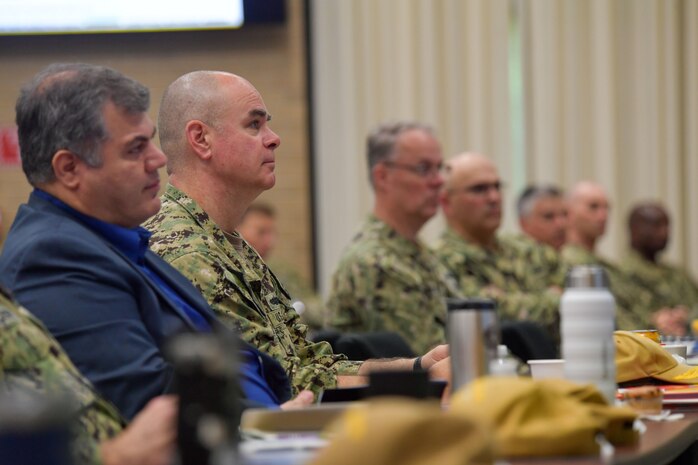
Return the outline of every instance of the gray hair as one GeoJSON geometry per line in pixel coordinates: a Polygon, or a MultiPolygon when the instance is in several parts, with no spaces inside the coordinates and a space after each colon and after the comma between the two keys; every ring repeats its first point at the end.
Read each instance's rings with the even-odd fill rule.
{"type": "Polygon", "coordinates": [[[563,194],[562,190],[555,186],[551,185],[528,185],[521,194],[517,202],[517,211],[519,218],[526,218],[532,213],[534,206],[538,200],[545,198],[562,198],[563,194]]]}
{"type": "Polygon", "coordinates": [[[370,133],[367,138],[367,156],[369,175],[369,180],[373,186],[373,182],[371,172],[374,166],[391,158],[394,152],[395,146],[398,139],[403,133],[413,130],[421,130],[433,136],[435,131],[429,126],[418,122],[408,121],[400,121],[381,124],[370,133]]]}
{"type": "Polygon", "coordinates": [[[109,138],[102,115],[104,105],[109,101],[129,113],[145,113],[149,106],[149,91],[145,86],[111,68],[81,63],[52,64],[40,72],[22,88],[15,107],[21,157],[23,170],[30,184],[35,185],[52,181],[56,178],[52,165],[52,159],[56,152],[63,149],[70,150],[89,166],[98,167],[102,162],[100,151],[102,143],[109,138]]]}

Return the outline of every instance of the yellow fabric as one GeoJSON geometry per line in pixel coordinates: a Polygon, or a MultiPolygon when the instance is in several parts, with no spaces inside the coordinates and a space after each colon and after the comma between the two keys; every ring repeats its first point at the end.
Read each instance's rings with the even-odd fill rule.
{"type": "Polygon", "coordinates": [[[637,435],[631,427],[636,415],[631,409],[612,407],[606,404],[602,396],[593,386],[577,385],[563,379],[533,380],[529,378],[485,377],[474,381],[454,395],[451,402],[451,411],[457,414],[472,415],[487,422],[494,432],[495,454],[500,457],[582,455],[598,453],[599,448],[595,436],[601,431],[610,442],[617,444],[630,443],[637,440],[637,435]]]}
{"type": "Polygon", "coordinates": [[[327,431],[333,438],[329,445],[312,461],[311,465],[449,465],[489,464],[493,462],[490,437],[479,421],[468,415],[455,415],[442,411],[438,404],[402,399],[383,399],[352,407],[337,421],[327,431]]]}
{"type": "Polygon", "coordinates": [[[659,345],[647,338],[625,331],[615,331],[614,337],[616,352],[615,356],[616,364],[616,380],[620,383],[651,377],[670,383],[687,384],[698,384],[698,369],[678,362],[673,356],[659,345]]]}

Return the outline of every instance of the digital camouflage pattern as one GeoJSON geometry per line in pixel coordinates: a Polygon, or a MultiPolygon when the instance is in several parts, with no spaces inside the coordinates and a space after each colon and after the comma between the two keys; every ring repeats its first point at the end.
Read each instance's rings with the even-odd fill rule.
{"type": "Polygon", "coordinates": [[[276,359],[287,372],[295,395],[302,389],[309,389],[318,394],[322,388],[336,388],[338,375],[356,375],[361,363],[348,361],[343,355],[334,354],[327,342],[311,343],[306,338],[307,326],[301,323],[297,314],[291,306],[290,296],[258,254],[237,233],[225,234],[196,202],[174,186],[168,184],[160,212],[143,225],[153,233],[150,244],[152,249],[190,280],[199,290],[221,320],[237,330],[244,340],[276,359]]]}
{"type": "Polygon", "coordinates": [[[324,303],[321,298],[297,270],[285,263],[272,260],[267,264],[274,274],[288,292],[295,308],[298,302],[301,302],[303,310],[299,313],[301,322],[307,325],[310,330],[317,330],[324,327],[324,320],[325,314],[323,305],[324,303]]]}
{"type": "Polygon", "coordinates": [[[654,263],[647,260],[632,249],[621,262],[619,266],[629,282],[634,289],[643,290],[635,300],[635,312],[645,320],[648,326],[651,325],[651,314],[662,308],[683,306],[687,308],[691,319],[698,315],[698,287],[689,274],[680,268],[661,263],[654,263]]]}
{"type": "Polygon", "coordinates": [[[459,283],[461,292],[470,297],[486,297],[496,301],[498,316],[503,321],[527,320],[536,322],[547,328],[551,335],[557,339],[559,331],[559,314],[558,310],[565,272],[564,267],[556,251],[549,247],[540,245],[527,237],[500,236],[495,239],[495,248],[489,249],[468,242],[449,227],[442,235],[435,249],[437,255],[452,277],[459,283]]]}
{"type": "Polygon", "coordinates": [[[649,329],[655,327],[643,313],[636,303],[648,299],[649,290],[635,287],[619,267],[577,244],[566,244],[561,252],[564,263],[570,268],[577,265],[598,265],[603,267],[607,272],[610,284],[610,290],[614,296],[616,303],[616,323],[618,329],[623,330],[649,329]]]}
{"type": "Polygon", "coordinates": [[[421,243],[415,243],[399,235],[396,231],[374,216],[370,216],[344,252],[337,269],[332,279],[332,287],[327,306],[329,324],[341,331],[354,332],[391,331],[399,333],[417,354],[424,353],[435,346],[445,342],[446,298],[459,296],[455,286],[447,281],[446,274],[431,250],[421,243]]]}
{"type": "Polygon", "coordinates": [[[77,421],[75,427],[73,448],[76,464],[89,465],[102,463],[98,447],[100,443],[117,435],[125,427],[125,422],[116,409],[99,395],[89,381],[79,373],[59,344],[36,318],[11,299],[8,293],[0,289],[0,389],[30,393],[43,397],[67,400],[66,404],[75,410],[77,421]]]}

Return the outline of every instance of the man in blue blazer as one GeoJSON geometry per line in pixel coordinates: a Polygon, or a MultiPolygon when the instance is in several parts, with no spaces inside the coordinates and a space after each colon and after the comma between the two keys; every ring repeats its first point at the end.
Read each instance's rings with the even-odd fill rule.
{"type": "MultiPolygon", "coordinates": [[[[209,332],[221,327],[206,302],[190,282],[148,249],[149,232],[138,226],[160,208],[158,169],[165,165],[166,158],[154,144],[155,126],[148,116],[149,92],[143,85],[109,68],[83,64],[51,65],[24,87],[15,107],[23,169],[34,189],[27,204],[20,207],[0,257],[0,282],[12,289],[20,303],[38,316],[56,337],[80,371],[130,419],[151,399],[171,390],[173,370],[160,350],[167,337],[186,331],[209,332]]],[[[287,401],[290,394],[287,377],[276,361],[241,343],[241,386],[248,399],[269,406],[287,401]]]]}

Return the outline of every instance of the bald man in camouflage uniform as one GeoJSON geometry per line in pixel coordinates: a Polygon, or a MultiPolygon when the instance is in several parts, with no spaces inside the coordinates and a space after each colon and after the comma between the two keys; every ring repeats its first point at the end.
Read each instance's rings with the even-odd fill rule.
{"type": "Polygon", "coordinates": [[[630,235],[630,250],[625,258],[621,261],[620,268],[635,289],[643,291],[635,301],[635,312],[644,320],[647,327],[658,326],[663,334],[682,336],[688,332],[688,320],[696,315],[698,308],[698,286],[688,273],[681,269],[659,261],[659,255],[668,245],[670,230],[669,216],[662,205],[653,202],[639,204],[632,209],[628,219],[628,224],[630,235]]]}
{"type": "Polygon", "coordinates": [[[504,320],[530,320],[545,326],[553,337],[557,337],[558,327],[558,308],[564,274],[560,260],[552,248],[540,246],[532,240],[523,237],[499,236],[495,234],[501,223],[502,206],[501,183],[496,167],[488,158],[480,154],[466,153],[452,158],[447,165],[446,185],[440,197],[442,207],[448,223],[448,228],[442,236],[436,250],[440,259],[460,285],[463,292],[469,295],[488,297],[496,300],[499,316],[504,320]]]}
{"type": "Polygon", "coordinates": [[[583,181],[576,184],[570,192],[568,203],[568,227],[567,242],[561,252],[564,263],[569,267],[580,265],[598,265],[603,267],[607,272],[610,284],[610,289],[614,296],[617,305],[616,318],[618,329],[625,330],[644,329],[653,327],[642,314],[636,311],[635,302],[647,298],[648,290],[634,287],[619,267],[598,255],[595,250],[597,242],[605,232],[610,207],[607,195],[602,186],[590,181],[583,181]]]}
{"type": "Polygon", "coordinates": [[[603,267],[607,274],[611,291],[614,296],[616,304],[616,319],[617,329],[624,330],[649,329],[656,327],[641,314],[636,312],[634,302],[638,300],[647,299],[648,293],[646,289],[635,288],[618,266],[585,248],[580,245],[567,243],[563,248],[563,260],[567,267],[572,267],[578,265],[595,265],[603,267]]]}
{"type": "Polygon", "coordinates": [[[418,230],[438,211],[438,193],[444,181],[440,172],[443,161],[440,146],[429,127],[416,123],[392,123],[379,126],[368,138],[368,161],[371,182],[375,193],[374,209],[344,252],[332,279],[332,289],[327,305],[330,325],[343,331],[365,332],[376,331],[391,331],[399,333],[418,354],[445,341],[446,298],[458,292],[449,286],[444,273],[432,251],[417,239],[418,230]]]}
{"type": "Polygon", "coordinates": [[[140,427],[128,438],[120,434],[127,424],[115,407],[100,396],[89,381],[80,374],[58,343],[35,317],[12,300],[9,293],[0,286],[0,370],[0,391],[26,393],[43,398],[51,398],[65,402],[75,411],[77,420],[74,425],[73,450],[75,463],[83,465],[100,464],[108,465],[128,463],[132,465],[147,463],[155,457],[167,457],[172,454],[156,449],[165,447],[172,450],[174,443],[174,412],[172,399],[156,398],[134,419],[134,423],[139,422],[140,427]],[[153,434],[153,429],[142,428],[144,418],[156,425],[158,434],[153,434]],[[142,440],[153,442],[144,447],[142,440]]]}
{"type": "Polygon", "coordinates": [[[299,389],[309,389],[318,392],[323,388],[336,387],[338,374],[356,374],[360,363],[347,361],[345,356],[333,354],[328,343],[311,343],[305,339],[307,330],[292,307],[290,297],[273,273],[253,249],[235,232],[226,234],[196,202],[174,186],[169,185],[163,197],[161,211],[148,221],[144,226],[154,232],[150,248],[188,277],[202,293],[220,318],[238,328],[243,339],[277,359],[288,373],[296,394],[299,389]]]}
{"type": "MultiPolygon", "coordinates": [[[[153,232],[151,248],[193,282],[219,317],[229,324],[238,328],[243,339],[274,358],[281,364],[290,378],[294,394],[306,388],[317,394],[323,389],[366,382],[363,376],[373,370],[411,368],[415,360],[373,361],[355,362],[333,353],[328,342],[312,343],[306,339],[307,327],[301,323],[288,294],[274,274],[255,251],[236,231],[244,212],[257,196],[275,184],[274,151],[281,141],[268,124],[270,117],[259,92],[245,79],[229,73],[209,71],[198,71],[182,76],[168,87],[162,100],[158,123],[161,145],[168,158],[169,184],[163,197],[161,211],[144,225],[153,232]]],[[[422,357],[422,366],[439,376],[449,376],[447,350],[442,348],[422,357]]]]}
{"type": "Polygon", "coordinates": [[[275,247],[277,236],[277,218],[275,208],[269,204],[256,202],[249,206],[236,230],[245,240],[269,266],[292,298],[292,305],[299,314],[302,322],[308,326],[310,330],[317,330],[324,327],[324,314],[323,301],[307,280],[302,276],[296,267],[270,258],[275,247]]]}

